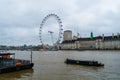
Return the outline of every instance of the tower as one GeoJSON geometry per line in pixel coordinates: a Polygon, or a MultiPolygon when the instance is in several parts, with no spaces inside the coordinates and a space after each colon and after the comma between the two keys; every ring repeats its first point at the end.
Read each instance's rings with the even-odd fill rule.
{"type": "Polygon", "coordinates": [[[90,39],[93,39],[93,32],[91,32],[90,35],[90,39]]]}
{"type": "Polygon", "coordinates": [[[64,35],[64,41],[67,40],[72,40],[72,31],[68,30],[64,31],[63,37],[64,35]]]}

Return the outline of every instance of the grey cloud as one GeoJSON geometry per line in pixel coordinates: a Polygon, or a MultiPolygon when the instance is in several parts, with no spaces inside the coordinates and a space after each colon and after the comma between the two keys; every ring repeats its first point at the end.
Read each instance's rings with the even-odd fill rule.
{"type": "MultiPolygon", "coordinates": [[[[120,12],[120,5],[119,7],[120,1],[118,0],[114,0],[116,1],[110,0],[65,0],[1,0],[0,3],[0,41],[1,43],[0,44],[7,44],[12,45],[12,44],[16,45],[23,44],[39,44],[39,30],[40,24],[42,20],[46,15],[50,13],[54,13],[58,15],[61,19],[63,23],[64,27],[64,30],[68,29],[73,30],[74,35],[76,35],[76,31],[80,33],[82,37],[89,36],[89,34],[92,30],[96,36],[101,34],[110,35],[113,33],[115,33],[119,32],[119,30],[120,22],[119,24],[120,18],[119,14],[120,12]],[[11,42],[13,41],[14,43],[11,42]],[[18,42],[19,40],[19,44],[18,42]]],[[[44,34],[43,34],[44,39],[49,38],[51,36],[45,37],[44,36],[49,35],[47,32],[47,31],[52,29],[53,27],[55,31],[55,34],[57,34],[58,30],[58,23],[54,20],[56,19],[49,18],[51,19],[48,19],[43,28],[45,29],[43,29],[44,34]]]]}

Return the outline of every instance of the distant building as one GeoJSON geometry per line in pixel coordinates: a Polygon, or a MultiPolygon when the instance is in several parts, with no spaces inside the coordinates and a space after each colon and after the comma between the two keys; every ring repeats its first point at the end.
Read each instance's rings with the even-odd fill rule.
{"type": "Polygon", "coordinates": [[[115,35],[114,34],[111,36],[106,36],[104,37],[103,46],[104,49],[120,49],[120,35],[119,34],[115,35]]]}
{"type": "Polygon", "coordinates": [[[76,49],[76,46],[75,41],[77,40],[66,40],[62,42],[61,45],[61,49],[67,49],[65,50],[70,49],[76,49]]]}
{"type": "Polygon", "coordinates": [[[64,41],[67,40],[72,40],[72,31],[68,30],[64,31],[63,37],[64,35],[64,41]]]}
{"type": "MultiPolygon", "coordinates": [[[[61,44],[61,49],[67,49],[65,50],[69,49],[73,49],[71,50],[76,49],[84,49],[88,50],[95,49],[120,49],[120,34],[119,33],[116,35],[112,34],[112,36],[103,36],[105,35],[93,37],[93,33],[91,31],[90,39],[89,37],[87,38],[82,38],[72,39],[72,38],[67,36],[66,38],[66,35],[64,36],[65,38],[63,42],[61,44]]],[[[71,33],[73,32],[70,32],[70,35],[68,31],[67,35],[71,36],[71,33]]]]}

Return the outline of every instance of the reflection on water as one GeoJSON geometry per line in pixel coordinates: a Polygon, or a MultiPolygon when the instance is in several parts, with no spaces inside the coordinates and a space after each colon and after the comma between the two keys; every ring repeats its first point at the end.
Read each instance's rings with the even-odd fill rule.
{"type": "Polygon", "coordinates": [[[6,73],[4,74],[0,74],[0,80],[20,80],[18,79],[23,80],[31,80],[32,75],[33,73],[33,69],[26,69],[28,70],[23,70],[15,72],[6,73]]]}
{"type": "MultiPolygon", "coordinates": [[[[33,68],[33,70],[26,70],[10,73],[4,74],[0,74],[0,80],[120,80],[120,51],[40,51],[34,51],[33,54],[33,61],[35,64],[33,68]],[[105,66],[103,67],[93,67],[77,65],[68,65],[64,63],[64,62],[66,58],[76,59],[87,60],[96,60],[105,64],[105,66]]],[[[16,53],[16,58],[25,59],[30,59],[30,52],[28,51],[11,51],[16,53]]]]}

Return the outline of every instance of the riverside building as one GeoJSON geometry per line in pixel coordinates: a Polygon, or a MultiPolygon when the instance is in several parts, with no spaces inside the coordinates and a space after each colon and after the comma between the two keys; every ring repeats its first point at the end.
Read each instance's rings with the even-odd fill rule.
{"type": "Polygon", "coordinates": [[[61,49],[66,50],[76,50],[74,49],[81,50],[96,50],[94,49],[98,50],[96,49],[105,50],[103,49],[108,50],[119,50],[120,48],[120,34],[119,33],[116,35],[112,34],[112,36],[104,36],[104,34],[101,36],[99,36],[93,37],[93,33],[91,31],[90,37],[84,38],[80,38],[72,39],[72,31],[68,30],[66,31],[64,31],[64,36],[63,34],[64,38],[64,39],[62,43],[61,44],[61,49]]]}

